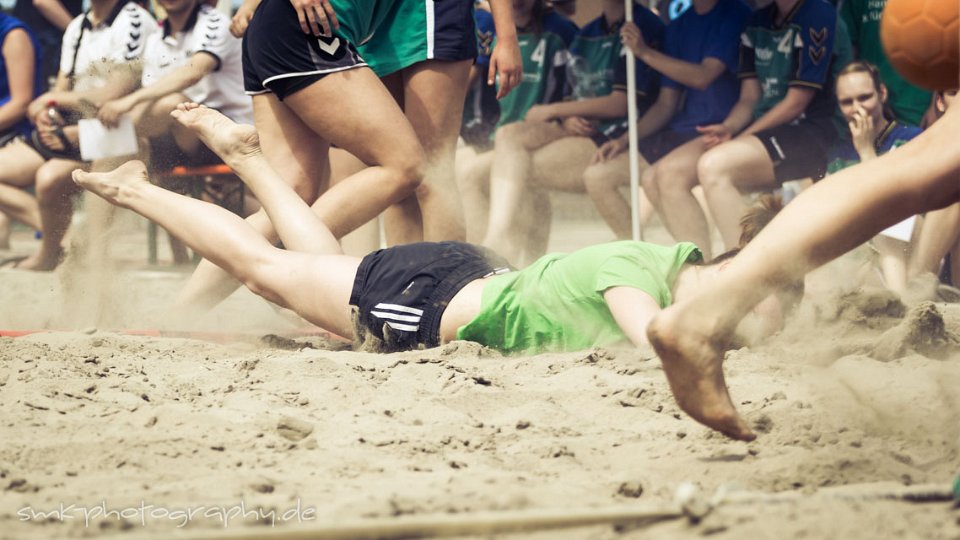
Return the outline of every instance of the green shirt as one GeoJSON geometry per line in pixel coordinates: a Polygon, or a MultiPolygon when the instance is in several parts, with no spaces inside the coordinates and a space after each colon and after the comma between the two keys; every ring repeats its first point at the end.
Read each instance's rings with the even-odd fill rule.
{"type": "Polygon", "coordinates": [[[931,93],[910,84],[893,68],[883,50],[879,34],[881,16],[887,0],[844,0],[840,10],[840,16],[846,23],[850,31],[853,44],[857,50],[859,58],[869,61],[877,66],[883,81],[889,92],[889,102],[897,118],[907,124],[919,125],[931,101],[931,93]]]}
{"type": "Polygon", "coordinates": [[[537,353],[543,351],[569,351],[609,345],[626,340],[626,336],[614,319],[603,297],[605,290],[619,286],[634,287],[651,295],[662,309],[673,302],[671,290],[682,265],[700,260],[702,255],[693,243],[681,243],[670,247],[632,241],[620,241],[589,247],[570,254],[548,254],[523,270],[494,277],[484,288],[480,313],[469,323],[458,330],[456,339],[471,340],[507,352],[537,353]]]}

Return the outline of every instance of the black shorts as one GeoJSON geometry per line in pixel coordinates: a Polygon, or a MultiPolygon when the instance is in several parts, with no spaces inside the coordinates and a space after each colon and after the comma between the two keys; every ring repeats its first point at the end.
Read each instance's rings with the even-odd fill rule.
{"type": "Polygon", "coordinates": [[[300,27],[297,14],[289,0],[263,0],[251,20],[242,43],[242,58],[245,92],[250,95],[272,92],[281,100],[299,90],[303,89],[327,74],[366,65],[360,57],[354,45],[341,37],[320,37],[304,34],[300,27]]]}
{"type": "Polygon", "coordinates": [[[168,133],[149,139],[151,169],[165,171],[177,166],[197,167],[222,163],[221,159],[202,142],[198,144],[197,150],[193,153],[187,153],[179,147],[171,134],[168,133]]]}
{"type": "Polygon", "coordinates": [[[774,165],[775,177],[778,184],[788,181],[809,178],[816,180],[823,178],[827,169],[828,152],[836,139],[836,131],[830,119],[815,122],[802,120],[798,122],[774,127],[754,134],[763,144],[774,165]]]}
{"type": "Polygon", "coordinates": [[[505,260],[486,248],[458,242],[427,243],[421,242],[379,250],[365,256],[358,267],[349,303],[358,308],[359,325],[362,330],[383,341],[385,352],[415,349],[420,345],[432,347],[440,345],[440,324],[442,315],[449,301],[470,281],[509,270],[510,266],[505,260]]]}
{"type": "Polygon", "coordinates": [[[35,129],[28,135],[21,135],[20,139],[40,155],[44,160],[59,159],[83,162],[78,145],[77,147],[70,147],[63,151],[52,150],[43,145],[40,140],[38,131],[35,129]]]}
{"type": "Polygon", "coordinates": [[[667,129],[663,129],[641,140],[638,145],[639,151],[644,158],[649,164],[653,164],[677,148],[698,137],[701,135],[695,131],[678,132],[667,129]]]}

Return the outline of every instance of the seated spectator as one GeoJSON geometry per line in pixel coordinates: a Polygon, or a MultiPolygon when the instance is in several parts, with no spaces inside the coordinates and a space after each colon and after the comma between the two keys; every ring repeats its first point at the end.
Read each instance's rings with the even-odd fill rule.
{"type": "MultiPolygon", "coordinates": [[[[643,191],[654,207],[660,211],[667,228],[676,239],[697,242],[707,259],[712,255],[706,218],[690,192],[697,184],[696,161],[707,149],[705,138],[698,131],[697,127],[723,122],[738,98],[739,84],[736,78],[740,36],[751,10],[740,0],[694,0],[693,5],[666,26],[664,52],[648,46],[646,37],[628,25],[624,30],[624,40],[638,58],[662,74],[661,88],[656,101],[637,122],[640,153],[645,164],[651,164],[642,175],[643,191]],[[697,205],[693,211],[682,210],[689,204],[697,205]]],[[[594,162],[584,173],[584,184],[605,220],[619,238],[628,238],[631,234],[631,207],[619,192],[629,181],[628,132],[605,144],[597,151],[594,162]]]]}
{"type": "Polygon", "coordinates": [[[73,215],[72,195],[80,192],[69,176],[73,170],[85,166],[80,158],[75,120],[84,114],[93,115],[97,105],[126,94],[133,89],[129,84],[131,69],[135,69],[142,54],[146,38],[157,29],[155,21],[147,11],[134,2],[124,3],[120,0],[91,0],[91,9],[71,22],[65,34],[58,77],[53,89],[32,101],[28,109],[28,114],[35,127],[29,134],[0,149],[0,163],[11,164],[0,169],[0,184],[21,189],[0,191],[0,207],[10,214],[38,212],[40,228],[43,234],[40,250],[29,257],[7,261],[7,266],[30,270],[49,271],[58,266],[63,254],[62,242],[73,215]],[[35,186],[36,198],[22,190],[31,186],[35,186]]]}
{"type": "Polygon", "coordinates": [[[198,0],[158,0],[158,4],[165,9],[167,17],[161,24],[162,31],[154,33],[147,38],[143,54],[142,87],[131,93],[107,102],[100,107],[97,116],[104,125],[115,128],[123,115],[129,114],[134,120],[138,136],[149,140],[150,165],[153,170],[165,170],[177,165],[197,166],[219,163],[219,159],[202,144],[193,133],[171,119],[170,113],[180,102],[191,101],[217,109],[236,123],[253,124],[252,103],[243,90],[241,58],[241,41],[230,34],[227,16],[198,0]]]}
{"type": "MultiPolygon", "coordinates": [[[[0,12],[0,147],[4,146],[20,135],[30,132],[30,124],[27,118],[28,104],[40,93],[40,73],[41,51],[33,32],[20,21],[9,15],[0,12]]],[[[0,249],[9,249],[10,219],[0,205],[0,249]]],[[[34,215],[19,215],[14,217],[34,227],[38,226],[38,216],[34,215]]],[[[13,188],[0,184],[0,192],[13,188]]]]}
{"type": "Polygon", "coordinates": [[[69,23],[83,11],[83,0],[16,0],[11,15],[23,23],[34,32],[40,48],[43,52],[41,68],[38,73],[41,81],[38,93],[45,92],[56,77],[59,67],[61,46],[64,33],[69,23]]]}
{"type": "MultiPolygon", "coordinates": [[[[508,95],[499,101],[500,113],[497,123],[495,141],[504,126],[520,121],[531,107],[537,104],[554,102],[562,98],[565,66],[569,48],[577,32],[577,27],[567,19],[546,9],[544,0],[527,0],[513,3],[513,15],[516,26],[523,65],[522,82],[508,95]]],[[[470,159],[463,159],[458,168],[461,172],[457,179],[464,205],[464,214],[468,239],[477,243],[484,229],[489,209],[488,197],[490,168],[493,160],[494,152],[489,150],[470,159]]],[[[494,50],[497,45],[494,37],[494,50]]]]}
{"type": "MultiPolygon", "coordinates": [[[[826,170],[827,153],[838,136],[834,121],[836,104],[831,90],[834,66],[847,63],[835,53],[846,49],[842,41],[847,39],[843,26],[838,24],[835,8],[825,0],[777,0],[767,7],[754,12],[742,36],[739,75],[742,80],[739,100],[723,122],[698,128],[708,149],[698,162],[698,176],[711,212],[726,248],[737,247],[739,239],[739,219],[745,207],[741,191],[775,190],[785,181],[806,178],[821,178],[826,170]]],[[[689,204],[683,207],[663,206],[664,213],[679,213],[667,220],[698,219],[699,207],[689,204]]],[[[697,245],[706,245],[710,240],[705,237],[694,240],[697,245]]]]}
{"type": "Polygon", "coordinates": [[[846,25],[849,31],[856,58],[870,63],[877,67],[888,94],[888,102],[896,119],[908,125],[925,126],[924,119],[931,103],[931,93],[912,85],[904,79],[890,63],[883,49],[880,38],[880,22],[887,0],[843,0],[839,9],[839,15],[846,25]]]}
{"type": "MultiPolygon", "coordinates": [[[[524,121],[505,126],[497,132],[494,155],[490,175],[490,206],[489,223],[483,242],[488,247],[494,247],[511,261],[523,265],[542,255],[549,232],[549,199],[544,189],[583,192],[582,172],[588,166],[597,146],[624,131],[627,107],[626,69],[618,32],[624,21],[625,5],[615,0],[605,0],[601,15],[582,28],[571,46],[566,71],[568,84],[565,102],[533,106],[527,113],[524,121]],[[528,216],[536,216],[536,221],[529,220],[528,216]]],[[[656,96],[657,78],[645,65],[638,63],[637,88],[643,111],[656,96]]],[[[638,4],[634,7],[634,16],[658,44],[662,40],[663,24],[653,13],[638,4]]]]}
{"type": "MultiPolygon", "coordinates": [[[[847,121],[851,139],[841,143],[833,150],[828,169],[830,174],[855,164],[873,159],[904,144],[921,133],[921,128],[902,124],[896,121],[888,104],[888,93],[875,66],[863,61],[854,61],[840,70],[836,82],[836,96],[842,113],[847,121]]],[[[894,226],[874,238],[873,244],[880,256],[879,262],[885,285],[895,292],[903,293],[907,279],[907,259],[909,248],[908,240],[913,228],[914,217],[894,226]],[[907,239],[900,239],[893,235],[905,236],[907,239]]]]}

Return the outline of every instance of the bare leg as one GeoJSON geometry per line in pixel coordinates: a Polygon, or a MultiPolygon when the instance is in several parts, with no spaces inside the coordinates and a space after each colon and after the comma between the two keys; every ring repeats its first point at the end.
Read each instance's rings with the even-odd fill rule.
{"type": "Polygon", "coordinates": [[[24,223],[40,231],[40,217],[38,204],[36,198],[24,189],[34,184],[37,170],[44,164],[43,158],[32,149],[20,140],[16,140],[0,149],[0,163],[4,163],[0,170],[0,211],[10,218],[24,223]]]}
{"type": "Polygon", "coordinates": [[[4,213],[0,212],[0,250],[10,250],[11,223],[10,218],[4,213]]]}
{"type": "MultiPolygon", "coordinates": [[[[305,200],[312,201],[323,181],[329,178],[327,154],[329,140],[368,163],[375,164],[332,187],[312,207],[335,236],[340,237],[376,216],[387,206],[412,194],[422,177],[423,152],[412,129],[389,94],[369,69],[360,68],[331,74],[281,101],[271,94],[254,95],[254,109],[258,131],[263,137],[265,154],[275,168],[305,200]],[[337,107],[317,107],[316,103],[337,103],[337,107]]],[[[183,310],[212,307],[236,287],[209,265],[201,265],[177,302],[183,310]]],[[[265,213],[259,212],[248,218],[270,238],[275,234],[265,213]]]]}
{"type": "Polygon", "coordinates": [[[36,177],[36,190],[43,234],[40,250],[16,266],[22,269],[44,271],[51,271],[60,263],[63,253],[62,243],[73,216],[73,195],[79,192],[77,186],[70,179],[71,172],[83,164],[71,160],[53,159],[45,163],[38,169],[36,177]]]}
{"type": "Polygon", "coordinates": [[[663,220],[665,226],[673,238],[679,241],[693,242],[699,247],[708,261],[712,258],[713,252],[709,225],[704,209],[693,194],[693,190],[700,182],[697,170],[697,161],[704,153],[705,147],[701,138],[697,138],[682,145],[653,164],[650,174],[643,177],[644,189],[663,220]]]}
{"type": "MultiPolygon", "coordinates": [[[[217,206],[177,194],[149,183],[146,176],[146,168],[140,161],[132,161],[109,173],[88,173],[78,170],[73,175],[77,183],[115,205],[130,209],[159,224],[187,243],[190,247],[240,280],[254,292],[269,300],[291,309],[318,326],[347,337],[352,335],[350,317],[349,296],[359,259],[340,255],[323,255],[291,252],[273,247],[265,238],[236,215],[217,206]]],[[[303,201],[294,195],[292,200],[300,205],[299,217],[313,215],[303,201]]],[[[331,234],[321,224],[321,229],[313,232],[331,234]]],[[[290,188],[278,180],[271,185],[290,188]]]]}
{"type": "MultiPolygon", "coordinates": [[[[630,185],[629,156],[626,152],[610,160],[590,165],[583,173],[583,184],[599,212],[618,239],[630,239],[632,235],[632,209],[628,201],[621,193],[622,187],[630,185]]],[[[648,224],[653,215],[654,210],[645,190],[640,189],[639,209],[641,226],[648,224]]],[[[641,167],[642,175],[651,175],[648,163],[641,157],[641,167]]]]}
{"type": "Polygon", "coordinates": [[[749,192],[776,188],[773,164],[762,142],[754,136],[744,136],[732,140],[711,149],[702,156],[698,163],[698,175],[711,211],[724,243],[725,249],[732,249],[738,246],[740,233],[740,220],[747,206],[740,192],[749,192]]]}
{"type": "Polygon", "coordinates": [[[898,294],[902,294],[906,290],[907,276],[907,263],[909,256],[910,244],[901,240],[883,235],[879,235],[872,239],[880,258],[879,263],[886,287],[898,294]]]}
{"type": "Polygon", "coordinates": [[[340,245],[330,231],[291,186],[283,182],[262,155],[256,130],[253,126],[236,124],[217,111],[194,104],[181,104],[172,116],[181,124],[189,129],[230,166],[251,190],[260,202],[287,249],[304,253],[341,254],[340,245]]]}
{"type": "MultiPolygon", "coordinates": [[[[351,255],[362,256],[379,249],[381,245],[380,230],[380,218],[377,217],[351,232],[340,238],[340,243],[344,252],[351,255]]],[[[331,185],[335,185],[363,169],[367,166],[350,153],[338,148],[331,148],[329,154],[331,173],[331,185]]]]}
{"type": "Polygon", "coordinates": [[[462,171],[457,177],[457,181],[463,205],[467,236],[467,241],[474,243],[482,242],[486,234],[489,211],[489,179],[494,156],[494,151],[489,151],[464,160],[468,163],[463,164],[462,171]]]}
{"type": "Polygon", "coordinates": [[[462,240],[466,238],[464,219],[454,175],[454,157],[472,61],[457,62],[428,60],[405,69],[402,73],[402,107],[427,155],[424,182],[413,197],[391,208],[386,215],[391,244],[417,241],[462,240]]]}
{"type": "MultiPolygon", "coordinates": [[[[264,155],[277,173],[296,190],[305,201],[312,204],[320,191],[326,189],[329,176],[327,157],[328,142],[311,130],[297,115],[271,94],[253,96],[254,118],[258,133],[261,137],[261,147],[264,155]]],[[[179,311],[190,313],[207,311],[228,296],[241,285],[220,268],[208,261],[201,261],[177,299],[176,306],[179,311]]],[[[247,218],[248,223],[263,234],[272,243],[279,241],[275,231],[265,212],[261,209],[247,218]]]]}
{"type": "Polygon", "coordinates": [[[515,231],[515,221],[522,207],[521,202],[530,196],[528,187],[532,176],[533,151],[551,142],[569,136],[562,128],[550,123],[539,123],[517,122],[502,127],[497,131],[490,180],[490,213],[488,226],[483,245],[496,250],[508,260],[515,261],[519,259],[522,248],[515,231]]]}
{"type": "MultiPolygon", "coordinates": [[[[960,202],[943,209],[928,213],[925,218],[909,262],[908,275],[914,277],[925,272],[938,273],[943,257],[960,241],[960,202]]],[[[960,267],[960,261],[955,265],[960,267]]]]}
{"type": "Polygon", "coordinates": [[[944,117],[915,139],[896,151],[832,175],[805,191],[783,210],[729,265],[712,288],[662,311],[648,326],[648,335],[661,359],[673,393],[681,407],[695,419],[734,438],[750,441],[755,436],[737,413],[728,394],[722,371],[723,353],[737,324],[759,302],[784,284],[797,282],[807,272],[861,244],[883,229],[911,215],[943,207],[960,200],[960,147],[954,143],[960,135],[960,108],[952,108],[944,117]]]}

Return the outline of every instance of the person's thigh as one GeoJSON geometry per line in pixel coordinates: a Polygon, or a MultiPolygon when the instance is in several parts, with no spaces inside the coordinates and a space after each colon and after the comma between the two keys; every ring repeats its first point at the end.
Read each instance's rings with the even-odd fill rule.
{"type": "Polygon", "coordinates": [[[366,163],[373,165],[386,165],[410,163],[412,159],[419,163],[422,159],[422,149],[410,124],[391,95],[371,70],[367,68],[358,68],[329,74],[287,97],[283,104],[298,116],[316,134],[346,150],[366,163]]]}
{"type": "Polygon", "coordinates": [[[497,130],[495,137],[495,146],[499,149],[515,150],[520,149],[531,151],[538,149],[554,141],[571,136],[561,126],[552,122],[532,122],[522,121],[504,125],[497,130]]]}
{"type": "Polygon", "coordinates": [[[21,187],[27,187],[34,183],[37,170],[43,165],[45,160],[35,150],[18,138],[0,149],[0,183],[21,187]]]}
{"type": "Polygon", "coordinates": [[[597,148],[595,144],[590,138],[576,136],[563,138],[550,143],[535,151],[533,155],[533,184],[539,187],[572,192],[584,192],[583,175],[596,152],[597,148]]]}
{"type": "Polygon", "coordinates": [[[775,187],[776,182],[773,162],[762,142],[756,136],[749,135],[736,138],[711,149],[700,158],[698,168],[701,183],[706,190],[712,187],[707,184],[717,180],[724,181],[728,180],[742,190],[749,191],[775,187]]]}
{"type": "Polygon", "coordinates": [[[467,85],[471,61],[450,62],[446,61],[428,60],[409,67],[404,70],[404,82],[403,111],[416,133],[428,156],[441,151],[453,151],[460,126],[467,89],[467,85]]]}
{"type": "Polygon", "coordinates": [[[658,187],[666,186],[681,189],[690,190],[698,184],[697,169],[697,162],[707,149],[702,138],[698,137],[676,148],[661,158],[652,165],[657,179],[658,187]]]}
{"type": "Polygon", "coordinates": [[[267,93],[253,96],[254,121],[258,132],[260,144],[266,159],[283,180],[294,187],[303,199],[311,204],[326,188],[329,178],[329,169],[328,156],[329,143],[302,121],[298,115],[291,110],[273,94],[267,93]]]}

